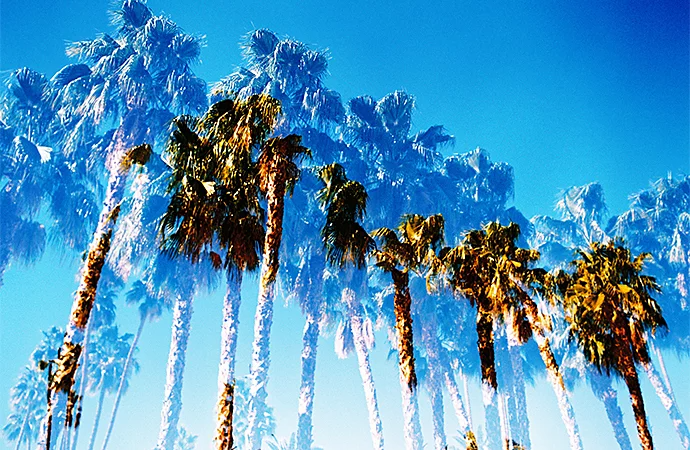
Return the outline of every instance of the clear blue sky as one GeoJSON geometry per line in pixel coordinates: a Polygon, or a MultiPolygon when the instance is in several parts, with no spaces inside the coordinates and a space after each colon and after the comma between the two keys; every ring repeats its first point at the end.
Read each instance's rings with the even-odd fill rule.
{"type": "MultiPolygon", "coordinates": [[[[454,151],[463,152],[480,146],[490,151],[492,158],[514,165],[516,178],[516,204],[527,216],[550,213],[557,190],[592,181],[602,182],[613,214],[626,207],[628,195],[668,172],[687,174],[690,168],[689,134],[688,3],[683,1],[571,2],[445,2],[354,0],[349,2],[269,1],[258,2],[157,0],[148,2],[155,13],[164,12],[189,32],[207,35],[207,41],[197,73],[212,83],[242,64],[238,42],[243,34],[262,26],[331,52],[329,85],[346,99],[366,93],[378,97],[402,87],[417,97],[416,128],[442,123],[457,139],[454,151]]],[[[0,417],[5,418],[8,388],[40,336],[39,329],[66,323],[77,266],[49,253],[35,269],[10,268],[0,295],[0,417]]],[[[82,0],[12,2],[0,1],[0,70],[29,66],[50,76],[68,61],[64,54],[64,42],[90,38],[109,29],[106,3],[82,0]]],[[[332,352],[332,338],[323,341],[318,361],[315,428],[316,444],[331,450],[368,447],[370,440],[355,358],[338,362],[332,352]]],[[[142,370],[125,399],[114,439],[122,449],[151,448],[157,432],[169,338],[170,315],[145,330],[141,343],[142,370]]],[[[190,345],[183,421],[200,439],[200,448],[207,448],[214,427],[210,419],[214,401],[220,325],[221,293],[198,299],[190,345]]],[[[295,429],[302,320],[296,309],[277,308],[270,392],[282,436],[295,429]]],[[[373,361],[387,442],[392,450],[402,446],[399,386],[393,361],[386,361],[387,346],[381,333],[373,361]]],[[[565,448],[567,441],[553,395],[542,381],[529,394],[534,450],[565,448]]],[[[605,450],[615,445],[602,408],[584,388],[576,390],[575,405],[587,448],[605,450]]],[[[654,434],[660,449],[680,448],[668,419],[647,385],[654,434]]],[[[247,373],[255,292],[249,289],[242,311],[238,375],[247,373]]],[[[670,356],[672,374],[686,419],[690,419],[690,389],[686,370],[670,356]]],[[[135,330],[136,313],[121,305],[120,314],[124,330],[135,330]]],[[[635,436],[629,406],[623,390],[621,397],[631,436],[635,436]]],[[[426,439],[431,437],[427,402],[422,400],[426,439]]],[[[458,427],[447,402],[449,435],[458,427]]],[[[472,402],[479,420],[481,399],[475,391],[472,402]]],[[[84,434],[91,426],[87,415],[84,434]]]]}

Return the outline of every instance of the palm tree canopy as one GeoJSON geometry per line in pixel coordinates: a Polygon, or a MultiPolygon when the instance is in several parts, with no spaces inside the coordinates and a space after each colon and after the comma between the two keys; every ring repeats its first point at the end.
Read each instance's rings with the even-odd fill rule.
{"type": "Polygon", "coordinates": [[[375,243],[362,226],[361,222],[365,216],[368,196],[364,186],[358,182],[348,179],[344,169],[341,165],[335,163],[319,168],[318,175],[323,187],[317,192],[317,198],[322,208],[326,209],[326,222],[321,231],[321,237],[326,253],[326,258],[331,264],[341,267],[351,264],[358,268],[364,267],[367,255],[375,248],[375,243]]]}

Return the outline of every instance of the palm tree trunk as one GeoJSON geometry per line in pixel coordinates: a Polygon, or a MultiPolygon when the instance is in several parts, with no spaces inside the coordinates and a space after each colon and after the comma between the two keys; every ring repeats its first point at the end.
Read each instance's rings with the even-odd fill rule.
{"type": "Polygon", "coordinates": [[[239,323],[239,312],[241,301],[242,271],[237,271],[227,275],[227,288],[224,300],[222,329],[221,334],[221,348],[218,379],[218,395],[216,437],[216,448],[220,450],[231,450],[233,446],[233,421],[234,399],[234,374],[237,344],[237,339],[239,323]]]}
{"type": "Polygon", "coordinates": [[[466,406],[467,418],[468,424],[471,431],[473,429],[471,406],[469,394],[469,387],[468,378],[466,374],[460,369],[460,375],[462,379],[463,385],[463,394],[466,406]]]}
{"type": "Polygon", "coordinates": [[[90,317],[88,321],[83,344],[84,349],[81,362],[81,377],[78,400],[79,404],[78,408],[76,421],[74,429],[74,438],[71,447],[72,450],[76,450],[80,429],[79,424],[81,417],[82,404],[85,397],[87,384],[88,384],[88,375],[87,371],[88,363],[88,356],[90,336],[93,328],[93,321],[90,317]]]}
{"type": "Polygon", "coordinates": [[[442,376],[441,375],[442,367],[437,332],[436,310],[433,310],[425,316],[425,323],[422,329],[422,339],[426,348],[429,367],[429,376],[427,388],[432,410],[432,417],[434,440],[434,446],[436,450],[445,450],[447,447],[447,440],[445,432],[444,414],[442,376]]]}
{"type": "Polygon", "coordinates": [[[401,371],[400,378],[404,426],[404,437],[407,450],[421,450],[423,447],[423,439],[419,415],[419,410],[417,394],[417,390],[410,389],[408,381],[401,371]]]}
{"type": "Polygon", "coordinates": [[[417,381],[414,364],[414,352],[411,307],[411,298],[409,290],[409,277],[408,273],[393,269],[391,272],[394,288],[394,306],[396,322],[395,326],[397,335],[400,371],[408,386],[412,392],[416,389],[417,381]]]}
{"type": "Polygon", "coordinates": [[[267,394],[266,387],[270,362],[270,334],[273,318],[273,303],[275,295],[275,283],[279,267],[279,252],[282,236],[282,226],[284,209],[285,179],[279,174],[273,173],[269,181],[266,192],[268,216],[261,271],[261,277],[257,308],[255,316],[253,351],[250,372],[250,392],[254,394],[250,397],[249,405],[247,431],[247,440],[250,450],[257,450],[261,448],[262,438],[259,423],[264,411],[267,394]]]}
{"type": "Polygon", "coordinates": [[[501,434],[499,414],[497,406],[497,391],[487,381],[482,381],[482,397],[484,406],[485,420],[485,430],[487,441],[487,446],[488,450],[502,450],[501,438],[501,434]]]}
{"type": "Polygon", "coordinates": [[[592,389],[594,393],[604,404],[608,419],[612,426],[616,440],[621,450],[632,450],[631,442],[623,421],[623,414],[618,403],[616,390],[612,387],[610,377],[602,375],[595,369],[590,371],[589,377],[591,381],[592,389]]]}
{"type": "Polygon", "coordinates": [[[303,347],[301,359],[301,376],[300,397],[298,411],[297,450],[311,450],[312,442],[312,419],[314,399],[315,383],[315,368],[318,345],[318,341],[320,330],[319,321],[313,312],[308,312],[305,326],[303,334],[303,347]]]}
{"type": "Polygon", "coordinates": [[[359,369],[363,384],[368,412],[370,429],[374,450],[384,450],[384,444],[382,426],[373,377],[369,360],[369,355],[368,348],[363,335],[362,314],[362,306],[351,288],[345,288],[342,292],[342,298],[343,304],[347,306],[354,340],[354,345],[358,360],[359,369]]]}
{"type": "Polygon", "coordinates": [[[90,437],[88,446],[88,450],[93,450],[95,443],[99,426],[100,419],[102,411],[102,408],[106,392],[106,387],[105,382],[101,381],[99,398],[98,401],[94,423],[90,437]]]}
{"type": "Polygon", "coordinates": [[[143,331],[144,326],[146,322],[146,316],[141,314],[139,325],[129,350],[124,366],[117,391],[111,416],[101,450],[105,450],[107,447],[113,430],[116,417],[122,396],[124,392],[132,360],[137,347],[138,341],[143,331]]]}
{"type": "Polygon", "coordinates": [[[510,325],[507,328],[508,346],[508,350],[510,357],[510,366],[512,373],[512,393],[513,391],[512,401],[514,416],[511,422],[511,429],[512,439],[516,441],[526,450],[531,449],[531,441],[529,432],[530,427],[525,389],[525,383],[523,365],[523,360],[518,341],[510,325]]]}
{"type": "Polygon", "coordinates": [[[682,415],[671,393],[668,388],[661,379],[652,362],[642,365],[642,366],[663,405],[667,412],[680,439],[682,445],[685,450],[690,449],[690,433],[682,415]]]}
{"type": "Polygon", "coordinates": [[[507,400],[504,394],[499,393],[497,396],[498,404],[499,419],[501,431],[501,438],[503,445],[503,450],[511,450],[510,424],[509,424],[506,410],[506,406],[507,400]]]}
{"type": "Polygon", "coordinates": [[[468,412],[466,410],[455,379],[452,372],[452,370],[446,363],[444,373],[444,381],[450,397],[460,429],[463,435],[466,435],[471,429],[468,412]]]}
{"type": "Polygon", "coordinates": [[[675,403],[675,397],[670,380],[660,348],[656,345],[652,339],[646,339],[653,352],[657,357],[659,364],[660,369],[665,383],[669,393],[671,397],[675,403]]]}
{"type": "MultiPolygon", "coordinates": [[[[51,396],[47,420],[50,420],[60,402],[60,397],[64,397],[73,388],[78,359],[81,353],[85,330],[95,301],[96,292],[105,260],[110,249],[111,239],[116,223],[125,189],[127,172],[121,167],[121,162],[126,153],[126,146],[123,139],[118,139],[116,150],[109,160],[109,178],[106,194],[98,224],[90,245],[87,258],[82,270],[82,278],[74,299],[69,322],[66,331],[62,348],[57,366],[58,370],[53,377],[53,381],[49,387],[51,396]]],[[[39,448],[44,449],[49,448],[49,439],[44,431],[39,441],[39,448]]],[[[47,426],[42,428],[47,431],[47,426]]]]}
{"type": "Polygon", "coordinates": [[[615,352],[619,358],[619,362],[618,366],[629,391],[632,407],[636,421],[638,434],[643,450],[653,450],[653,440],[648,426],[642,393],[637,372],[635,368],[632,350],[630,346],[629,328],[622,314],[618,314],[613,326],[616,337],[616,347],[615,352]]]}
{"type": "Polygon", "coordinates": [[[523,299],[527,316],[531,327],[534,338],[546,367],[547,371],[547,377],[556,395],[562,419],[564,423],[569,436],[570,446],[571,450],[582,450],[583,447],[578,425],[576,421],[573,408],[571,403],[558,365],[556,361],[548,339],[544,334],[541,323],[537,306],[530,297],[523,299]]]}
{"type": "Polygon", "coordinates": [[[171,344],[166,370],[166,382],[163,406],[161,413],[161,425],[156,450],[172,450],[177,436],[179,418],[182,406],[182,391],[186,352],[191,326],[191,320],[193,309],[192,288],[184,292],[177,298],[174,309],[173,318],[171,344]]]}

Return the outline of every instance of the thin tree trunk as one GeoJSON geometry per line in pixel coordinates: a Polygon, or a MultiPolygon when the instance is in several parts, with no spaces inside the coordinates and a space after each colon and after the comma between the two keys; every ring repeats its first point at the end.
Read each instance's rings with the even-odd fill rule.
{"type": "Polygon", "coordinates": [[[315,371],[316,359],[320,329],[318,320],[312,312],[308,312],[305,326],[303,334],[303,347],[301,359],[301,378],[300,395],[298,411],[297,450],[311,450],[312,442],[312,421],[315,386],[315,371]]]}
{"type": "Polygon", "coordinates": [[[654,342],[652,339],[646,339],[653,352],[656,355],[659,362],[659,367],[663,376],[663,379],[666,385],[668,391],[670,395],[674,402],[676,401],[674,393],[666,367],[662,353],[660,349],[654,342]]]}
{"type": "Polygon", "coordinates": [[[363,335],[362,314],[362,307],[353,290],[349,288],[345,288],[342,292],[342,300],[348,309],[354,341],[354,345],[358,360],[359,369],[363,384],[368,412],[370,429],[374,450],[384,450],[384,443],[382,427],[374,382],[370,364],[368,348],[363,335]]]}
{"type": "Polygon", "coordinates": [[[651,361],[646,364],[642,364],[642,366],[663,405],[667,412],[680,439],[682,445],[685,450],[690,449],[690,434],[686,423],[671,393],[661,379],[651,361]]]}
{"type": "Polygon", "coordinates": [[[216,448],[220,450],[233,450],[233,421],[234,399],[234,376],[239,320],[239,313],[241,302],[242,271],[237,271],[227,275],[227,288],[224,300],[222,329],[221,334],[221,348],[218,379],[218,397],[216,430],[217,432],[215,440],[216,448]]]}
{"type": "Polygon", "coordinates": [[[419,410],[417,394],[417,390],[410,389],[408,381],[401,371],[400,377],[404,426],[404,437],[407,450],[421,450],[423,447],[423,439],[419,415],[419,410]]]}
{"type": "Polygon", "coordinates": [[[88,450],[93,450],[95,443],[99,426],[100,419],[102,411],[102,408],[106,392],[106,386],[102,380],[100,387],[100,392],[96,412],[94,423],[90,437],[88,446],[88,450]]]}
{"type": "Polygon", "coordinates": [[[166,370],[166,382],[163,406],[161,413],[161,425],[156,450],[172,450],[177,436],[179,418],[182,406],[182,392],[186,353],[189,336],[191,329],[191,320],[193,309],[193,301],[192,294],[193,290],[189,289],[178,297],[174,307],[172,329],[171,345],[166,370]]]}
{"type": "Polygon", "coordinates": [[[530,426],[525,389],[525,383],[523,365],[523,360],[517,338],[514,333],[511,325],[507,326],[508,350],[510,357],[510,366],[512,373],[513,384],[512,382],[513,392],[514,417],[511,423],[511,429],[512,439],[517,442],[526,450],[531,449],[530,426]]]}
{"type": "Polygon", "coordinates": [[[589,377],[592,382],[592,388],[596,397],[600,399],[603,403],[610,423],[611,423],[616,440],[621,450],[632,450],[631,442],[623,421],[623,414],[618,403],[616,390],[612,386],[610,377],[602,375],[595,369],[590,371],[589,377]]]}
{"type": "Polygon", "coordinates": [[[284,209],[285,177],[275,171],[271,175],[266,192],[268,216],[261,271],[261,279],[255,321],[252,359],[250,371],[250,390],[252,394],[249,403],[247,435],[248,450],[260,450],[263,437],[260,433],[259,422],[264,412],[267,393],[266,389],[270,359],[270,334],[273,318],[273,305],[275,294],[275,283],[279,267],[279,252],[282,236],[282,226],[284,209]]]}
{"type": "MultiPolygon", "coordinates": [[[[105,198],[97,226],[90,245],[87,258],[81,272],[82,278],[74,299],[70,316],[57,366],[58,368],[49,387],[51,405],[48,409],[48,422],[56,411],[57,405],[61,402],[60,397],[65,397],[73,388],[75,375],[84,337],[85,330],[95,301],[96,292],[105,260],[110,248],[111,240],[118,216],[122,199],[124,195],[127,171],[123,169],[121,162],[126,153],[127,146],[125,142],[124,131],[120,128],[116,149],[108,160],[109,179],[105,198]]],[[[50,444],[46,426],[39,441],[39,449],[48,449],[50,444]]]]}
{"type": "Polygon", "coordinates": [[[504,450],[511,450],[510,426],[508,422],[507,414],[506,409],[506,399],[504,395],[499,393],[497,396],[498,405],[499,419],[501,431],[501,436],[504,450]]]}
{"type": "MultiPolygon", "coordinates": [[[[444,364],[444,378],[447,390],[448,390],[455,413],[456,417],[457,417],[461,432],[466,441],[469,442],[475,439],[474,433],[472,431],[471,422],[469,418],[469,412],[467,412],[462,399],[460,395],[458,387],[451,368],[448,364],[444,364]]],[[[465,396],[467,396],[467,389],[465,389],[465,396]]],[[[464,380],[464,374],[462,376],[464,380]]]]}
{"type": "Polygon", "coordinates": [[[146,322],[146,318],[143,314],[140,318],[140,323],[129,350],[124,366],[117,391],[111,416],[102,447],[102,450],[106,449],[110,440],[121,399],[123,395],[127,381],[129,371],[137,345],[144,328],[146,322]]]}
{"type": "Polygon", "coordinates": [[[485,420],[485,430],[488,450],[498,450],[502,449],[501,438],[501,434],[499,414],[497,406],[497,391],[487,382],[482,380],[482,397],[484,406],[485,420]]]}
{"type": "MultiPolygon", "coordinates": [[[[442,369],[439,345],[437,333],[437,320],[436,316],[435,305],[431,305],[430,311],[425,316],[425,323],[422,329],[422,339],[427,351],[428,366],[429,375],[427,388],[432,410],[432,417],[434,440],[434,446],[436,450],[445,450],[447,447],[447,440],[445,432],[442,377],[441,373],[442,369]]],[[[430,301],[427,295],[426,301],[430,301]]]]}
{"type": "Polygon", "coordinates": [[[561,416],[569,436],[570,448],[573,450],[582,450],[583,447],[579,430],[572,405],[569,398],[559,367],[556,361],[550,345],[549,339],[545,336],[542,328],[537,306],[531,298],[528,297],[524,299],[525,310],[532,330],[532,332],[547,370],[547,378],[552,386],[557,398],[561,416]]]}
{"type": "Polygon", "coordinates": [[[638,434],[643,450],[653,450],[653,440],[649,428],[645,411],[644,402],[637,372],[635,368],[632,350],[630,346],[629,328],[622,314],[618,314],[617,319],[613,325],[616,341],[614,345],[617,345],[616,353],[619,359],[619,367],[624,380],[628,388],[631,400],[632,407],[636,422],[638,434]]]}
{"type": "Polygon", "coordinates": [[[467,419],[470,430],[473,430],[472,416],[470,399],[469,394],[469,387],[468,378],[466,374],[460,369],[460,374],[462,379],[463,387],[463,393],[464,399],[466,403],[467,419]]]}

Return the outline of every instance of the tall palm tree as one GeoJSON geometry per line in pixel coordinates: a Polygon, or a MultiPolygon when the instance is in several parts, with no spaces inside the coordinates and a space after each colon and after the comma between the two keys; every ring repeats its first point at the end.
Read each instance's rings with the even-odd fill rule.
{"type": "Polygon", "coordinates": [[[317,195],[321,206],[326,212],[326,220],[321,232],[322,241],[326,251],[326,259],[332,266],[345,270],[341,277],[341,294],[342,304],[348,313],[350,327],[359,363],[359,368],[364,387],[373,445],[376,450],[382,450],[384,446],[382,426],[369,358],[369,346],[363,318],[363,309],[358,293],[365,284],[365,277],[362,270],[365,266],[367,256],[375,247],[375,243],[362,226],[361,222],[366,214],[368,196],[361,183],[348,179],[342,166],[338,164],[332,164],[319,169],[319,177],[324,185],[317,195]]]}
{"type": "Polygon", "coordinates": [[[31,441],[38,436],[38,426],[42,415],[45,411],[44,404],[44,398],[46,386],[46,375],[34,365],[30,364],[25,366],[16,383],[10,391],[11,412],[3,429],[3,433],[8,441],[16,441],[15,449],[19,450],[24,443],[27,449],[31,448],[31,441]]]}
{"type": "Polygon", "coordinates": [[[251,391],[254,395],[250,404],[248,434],[248,442],[251,448],[260,448],[262,438],[258,428],[258,418],[261,417],[267,394],[266,387],[269,364],[269,344],[273,313],[273,302],[275,294],[275,283],[279,267],[279,252],[282,235],[282,228],[285,194],[291,192],[300,175],[300,170],[296,162],[310,154],[309,150],[301,145],[301,138],[297,135],[289,135],[285,137],[270,138],[262,147],[257,162],[257,178],[259,189],[266,199],[267,207],[266,235],[264,241],[258,301],[255,320],[252,360],[250,369],[251,391]]]}
{"type": "Polygon", "coordinates": [[[592,243],[589,250],[578,250],[578,258],[573,263],[575,270],[572,275],[560,274],[558,282],[564,297],[564,305],[571,335],[578,343],[588,361],[599,369],[620,374],[623,378],[629,390],[640,440],[644,449],[653,449],[653,443],[648,424],[635,363],[647,364],[650,360],[644,334],[645,330],[667,327],[660,308],[652,296],[661,290],[654,277],[642,274],[645,262],[650,255],[643,253],[635,257],[620,241],[610,241],[606,244],[592,243]]]}
{"type": "Polygon", "coordinates": [[[235,355],[240,301],[240,291],[243,271],[256,269],[259,261],[258,250],[264,238],[262,222],[263,211],[258,201],[255,179],[256,170],[251,158],[253,150],[262,144],[273,127],[280,108],[277,102],[269,97],[258,95],[244,100],[228,98],[213,105],[200,121],[187,116],[178,118],[167,151],[170,157],[173,171],[169,188],[172,197],[160,225],[163,236],[163,246],[167,253],[174,255],[182,254],[195,263],[206,253],[210,255],[217,268],[224,267],[228,275],[228,286],[225,298],[219,369],[219,400],[216,444],[218,448],[232,448],[232,409],[235,355]],[[214,242],[225,252],[222,256],[215,252],[214,242]]]}
{"type": "Polygon", "coordinates": [[[539,252],[517,247],[516,242],[520,234],[519,225],[512,223],[505,227],[493,221],[483,229],[468,232],[461,246],[444,251],[444,259],[450,275],[450,285],[469,300],[477,309],[477,334],[482,376],[482,388],[488,402],[495,397],[498,384],[495,365],[494,340],[494,329],[497,322],[512,314],[511,323],[520,342],[524,342],[530,337],[534,337],[548,372],[549,380],[557,397],[561,415],[569,435],[571,449],[581,449],[582,445],[578,428],[559,368],[545,332],[548,327],[548,320],[540,314],[532,295],[536,293],[546,294],[549,278],[544,270],[530,267],[539,259],[539,252]]]}
{"type": "Polygon", "coordinates": [[[403,400],[403,411],[405,419],[405,432],[407,449],[419,448],[422,439],[417,400],[415,391],[417,382],[414,367],[414,356],[412,318],[412,299],[410,295],[409,284],[410,274],[425,277],[431,273],[430,268],[437,258],[436,252],[443,246],[444,221],[441,215],[426,217],[418,215],[405,215],[396,231],[386,228],[380,228],[373,231],[371,235],[381,240],[381,247],[374,252],[378,267],[391,274],[394,290],[395,325],[399,357],[400,375],[403,400]]]}

